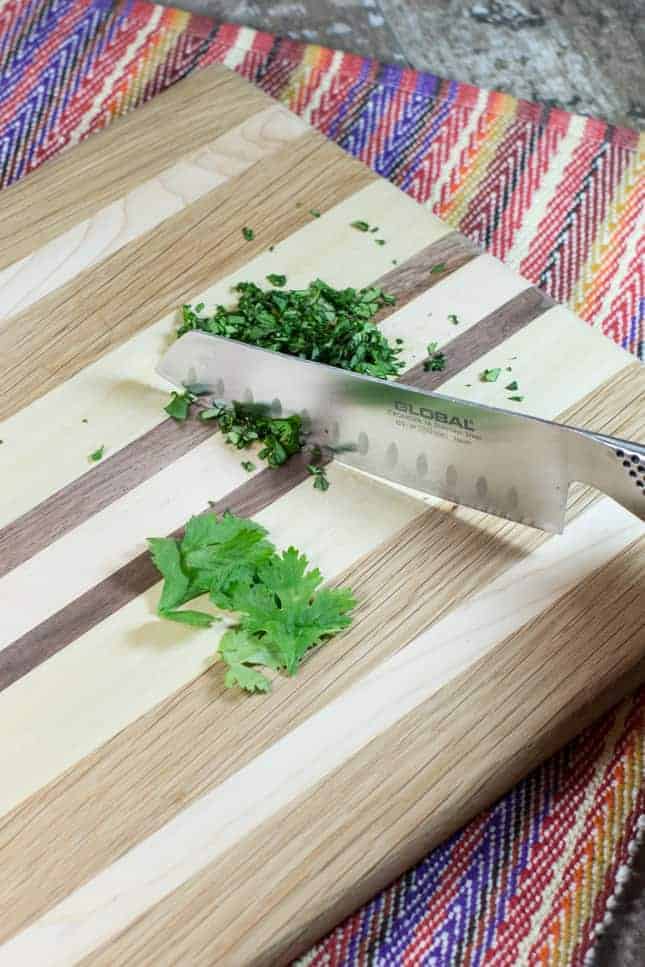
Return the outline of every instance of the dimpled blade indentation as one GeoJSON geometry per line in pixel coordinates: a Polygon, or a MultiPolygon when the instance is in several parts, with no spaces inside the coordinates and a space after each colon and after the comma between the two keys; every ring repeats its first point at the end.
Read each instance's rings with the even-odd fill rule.
{"type": "Polygon", "coordinates": [[[387,466],[391,469],[395,467],[398,461],[398,448],[395,442],[391,442],[387,449],[385,458],[387,466]]]}

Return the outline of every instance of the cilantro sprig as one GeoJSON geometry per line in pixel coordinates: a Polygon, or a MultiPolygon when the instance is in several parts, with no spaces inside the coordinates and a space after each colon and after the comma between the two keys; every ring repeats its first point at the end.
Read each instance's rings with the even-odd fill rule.
{"type": "Polygon", "coordinates": [[[149,541],[153,561],[164,579],[158,612],[161,617],[196,627],[209,628],[218,615],[182,606],[199,597],[206,596],[215,607],[237,614],[237,625],[223,634],[218,651],[227,668],[225,683],[228,688],[238,686],[248,691],[269,691],[271,682],[256,667],[261,666],[293,675],[309,649],[349,626],[355,601],[349,589],[319,589],[323,579],[318,569],[308,569],[307,557],[291,546],[280,555],[268,539],[266,530],[255,522],[227,513],[219,518],[212,512],[189,519],[183,538],[154,538],[149,541]]]}

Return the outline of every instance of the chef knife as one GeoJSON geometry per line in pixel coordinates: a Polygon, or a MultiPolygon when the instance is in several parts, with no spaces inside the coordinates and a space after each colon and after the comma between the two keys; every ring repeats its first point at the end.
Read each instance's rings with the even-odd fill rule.
{"type": "Polygon", "coordinates": [[[392,482],[450,501],[552,532],[563,531],[568,489],[573,480],[590,484],[645,521],[645,449],[643,445],[517,413],[355,373],[194,330],[180,337],[162,359],[158,372],[176,386],[213,399],[262,407],[271,416],[301,414],[308,442],[332,450],[341,463],[392,482]]]}

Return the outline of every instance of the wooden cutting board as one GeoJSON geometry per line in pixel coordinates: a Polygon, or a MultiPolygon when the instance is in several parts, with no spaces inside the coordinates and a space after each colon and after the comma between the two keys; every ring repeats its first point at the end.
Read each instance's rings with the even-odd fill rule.
{"type": "Polygon", "coordinates": [[[245,474],[235,453],[201,424],[176,425],[161,411],[168,392],[153,370],[173,331],[177,307],[185,301],[228,302],[232,283],[284,271],[293,287],[319,276],[338,286],[381,282],[398,303],[380,322],[388,335],[405,338],[408,379],[462,396],[635,438],[645,438],[645,382],[642,368],[627,354],[408,198],[227,70],[217,67],[199,73],[49,164],[0,196],[1,367],[0,642],[0,965],[279,964],[294,956],[495,797],[641,679],[645,654],[645,542],[643,525],[610,501],[577,487],[570,495],[570,525],[560,538],[388,487],[332,464],[328,493],[316,492],[300,458],[281,470],[245,474]],[[295,679],[278,678],[271,695],[251,697],[225,691],[215,656],[219,630],[190,630],[154,617],[159,583],[145,551],[145,537],[170,533],[211,502],[262,521],[279,547],[295,544],[332,580],[352,587],[360,603],[352,629],[312,655],[295,679]],[[484,384],[478,374],[490,366],[511,366],[525,400],[509,404],[506,378],[484,384]],[[419,366],[430,338],[446,349],[447,371],[425,374],[419,366]],[[384,247],[349,226],[357,218],[379,225],[384,247]],[[87,455],[102,445],[106,457],[92,466],[87,455]]]}

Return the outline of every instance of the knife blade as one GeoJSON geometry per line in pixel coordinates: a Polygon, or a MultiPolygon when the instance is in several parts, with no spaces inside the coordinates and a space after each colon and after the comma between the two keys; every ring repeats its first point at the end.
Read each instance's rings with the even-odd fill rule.
{"type": "Polygon", "coordinates": [[[342,464],[409,488],[550,532],[563,531],[568,489],[573,480],[589,484],[607,494],[645,521],[645,446],[554,422],[358,374],[194,330],[179,338],[163,357],[157,372],[176,386],[217,400],[262,406],[273,416],[301,414],[308,442],[331,450],[342,464]]]}

